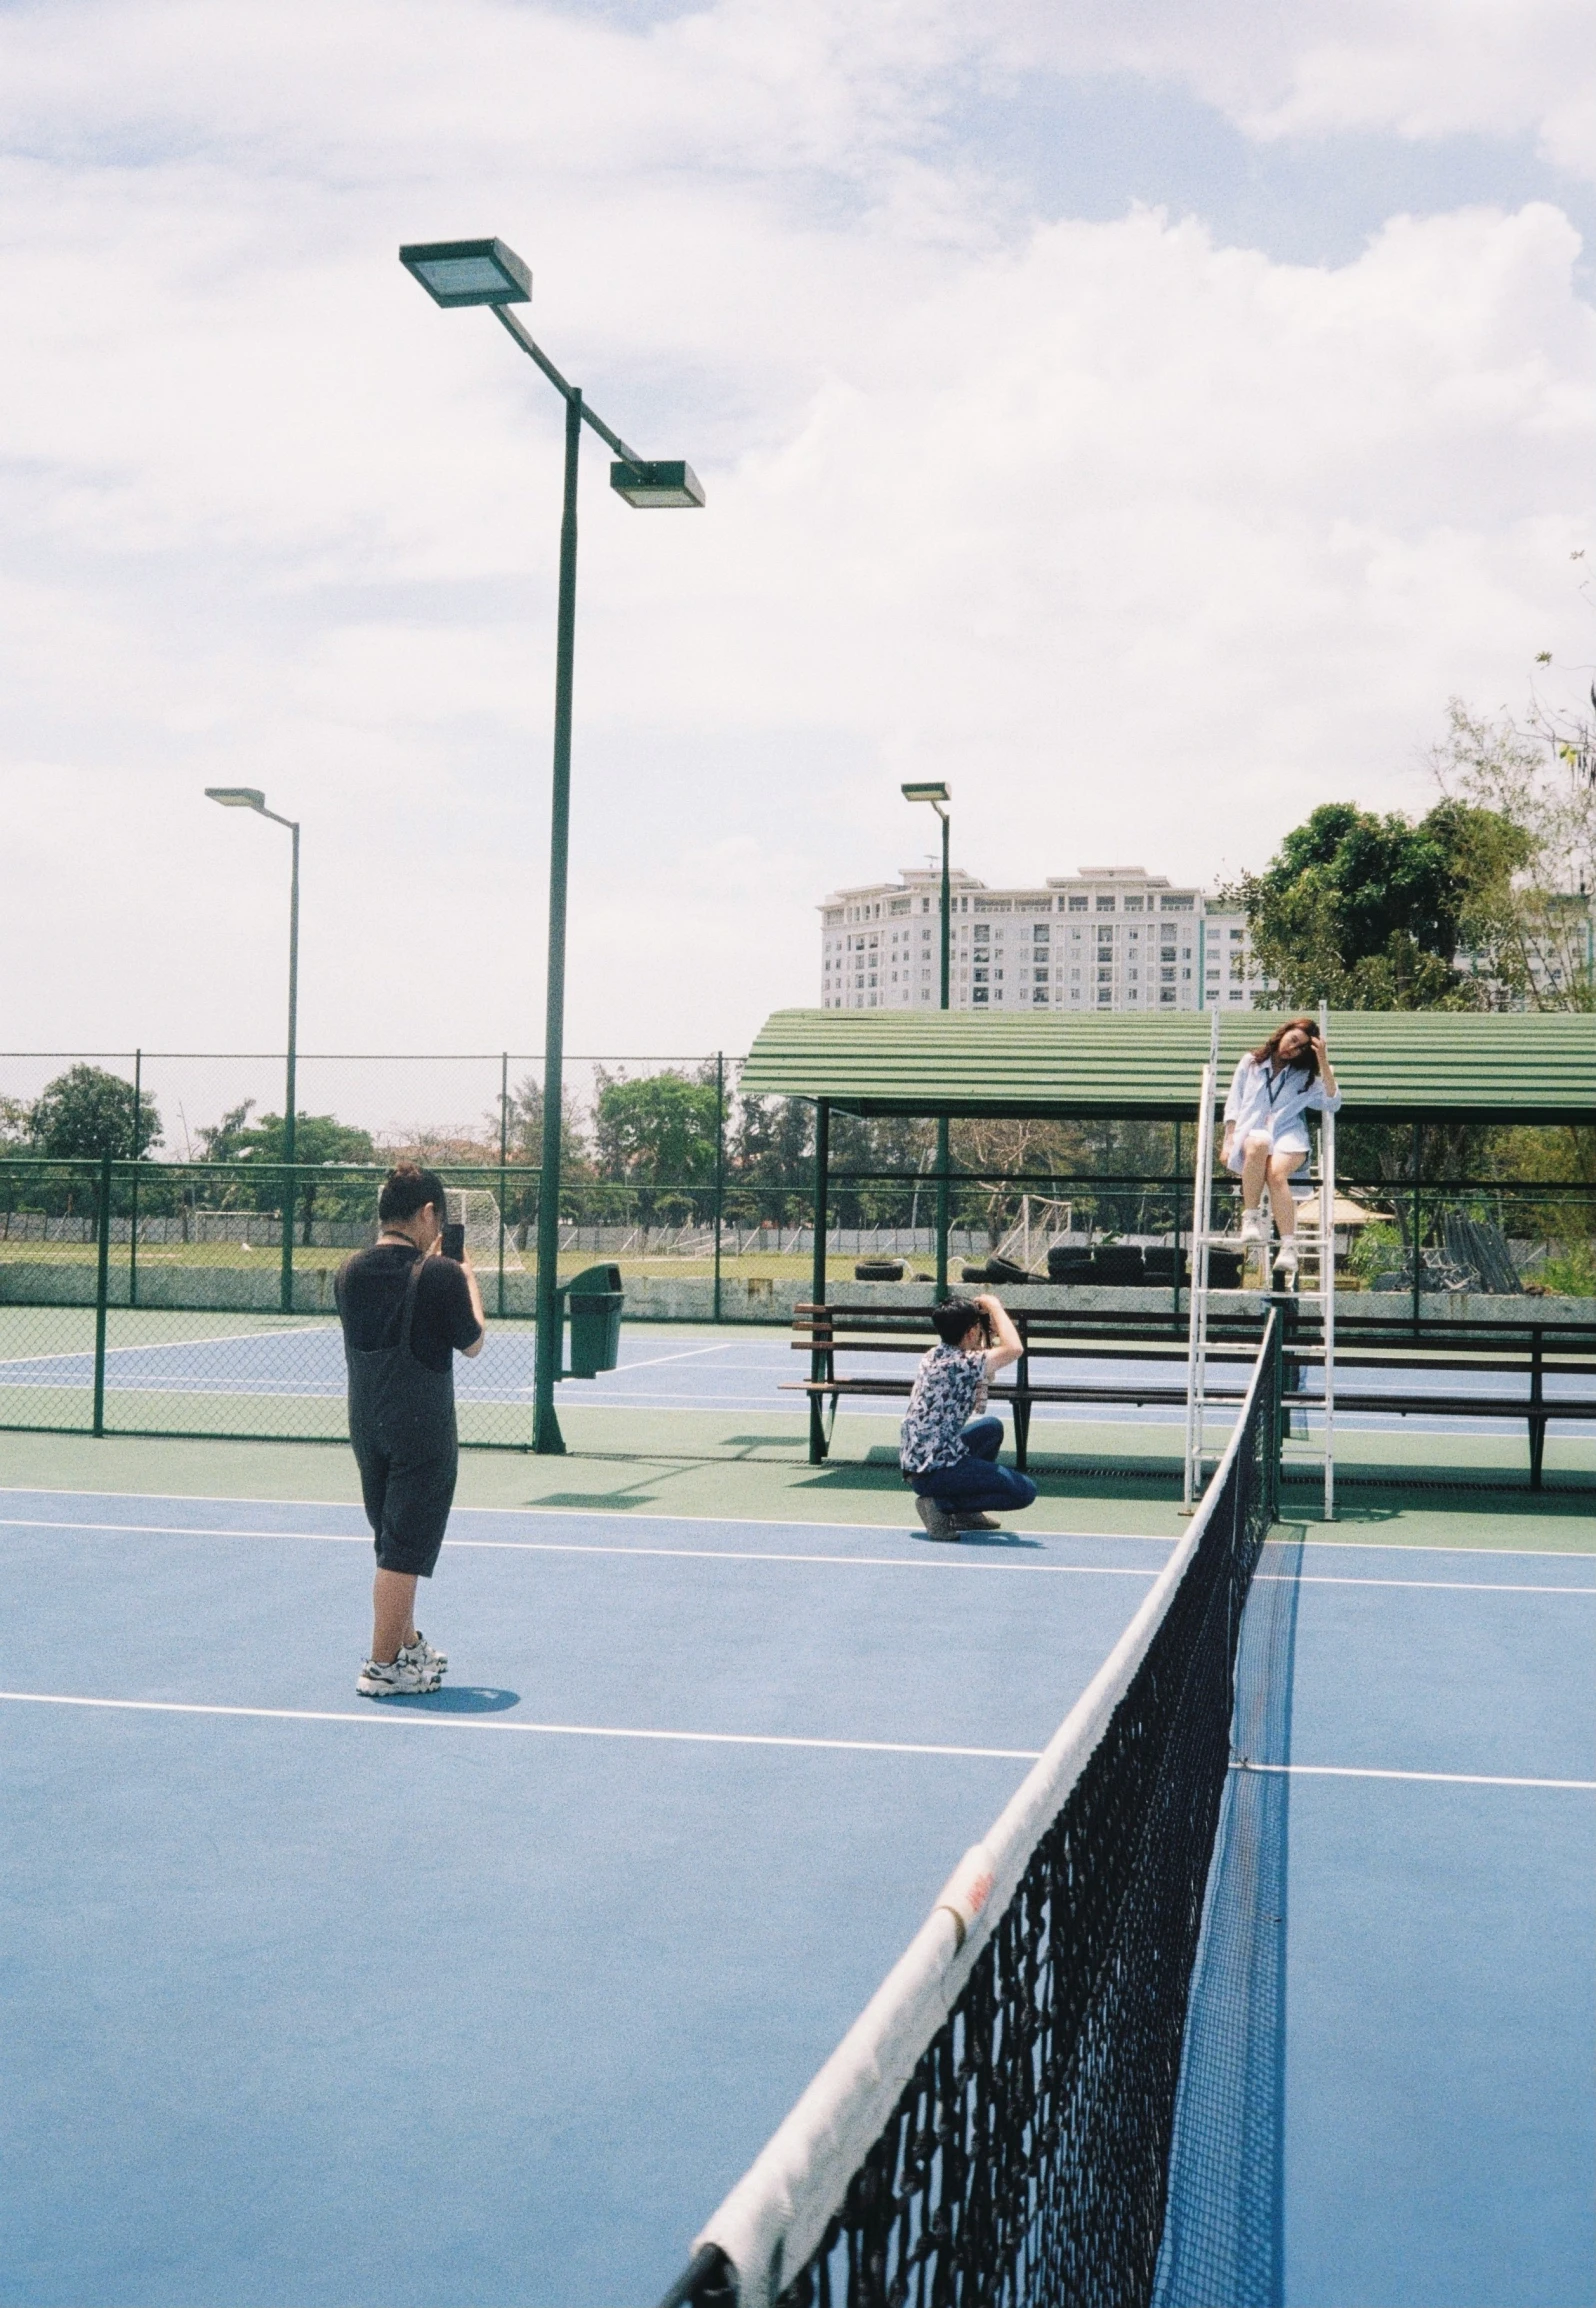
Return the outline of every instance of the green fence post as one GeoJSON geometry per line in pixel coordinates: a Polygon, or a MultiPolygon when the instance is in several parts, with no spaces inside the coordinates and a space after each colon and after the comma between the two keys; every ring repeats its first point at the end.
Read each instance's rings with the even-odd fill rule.
{"type": "Polygon", "coordinates": [[[714,1323],[719,1324],[722,1318],[722,1221],[724,1197],[725,1131],[724,1052],[716,1053],[717,1124],[716,1138],[713,1261],[713,1289],[712,1308],[714,1323]]]}
{"type": "Polygon", "coordinates": [[[296,1203],[297,1169],[292,1164],[284,1164],[281,1195],[282,1225],[280,1276],[280,1310],[284,1315],[293,1313],[293,1243],[296,1203]]]}
{"type": "Polygon", "coordinates": [[[1420,1199],[1421,1143],[1422,1125],[1416,1122],[1412,1126],[1411,1173],[1412,1179],[1411,1236],[1412,1270],[1411,1311],[1414,1330],[1418,1331],[1422,1316],[1421,1299],[1422,1277],[1420,1225],[1421,1220],[1420,1199]]]}
{"type": "Polygon", "coordinates": [[[497,1315],[502,1320],[505,1310],[505,1234],[507,1187],[508,1091],[508,1052],[501,1053],[499,1177],[498,1279],[497,1315]]]}
{"type": "Polygon", "coordinates": [[[129,1155],[134,1165],[130,1185],[129,1306],[137,1306],[138,1190],[138,1164],[141,1154],[141,1050],[135,1050],[135,1063],[132,1142],[129,1155]]]}
{"type": "Polygon", "coordinates": [[[1172,1325],[1178,1332],[1181,1301],[1181,1270],[1183,1243],[1181,1220],[1181,1182],[1182,1124],[1177,1118],[1173,1126],[1173,1154],[1172,1191],[1174,1203],[1173,1224],[1172,1285],[1172,1325]]]}
{"type": "Polygon", "coordinates": [[[101,1155],[97,1209],[97,1267],[92,1431],[96,1438],[104,1434],[104,1407],[109,1261],[112,1158],[108,1150],[101,1155]]]}

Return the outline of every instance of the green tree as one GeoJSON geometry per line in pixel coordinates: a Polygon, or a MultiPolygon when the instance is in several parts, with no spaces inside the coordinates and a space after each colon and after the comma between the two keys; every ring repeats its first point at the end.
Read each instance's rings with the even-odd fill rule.
{"type": "Polygon", "coordinates": [[[669,1069],[632,1079],[599,1069],[596,1075],[598,1094],[595,1109],[595,1144],[600,1174],[632,1185],[703,1185],[713,1182],[718,1126],[718,1097],[712,1069],[707,1080],[669,1069]]]}
{"type": "MultiPolygon", "coordinates": [[[[372,1180],[346,1181],[318,1174],[343,1165],[375,1166],[380,1158],[370,1133],[329,1116],[298,1113],[295,1128],[295,1207],[302,1240],[309,1244],[314,1217],[355,1218],[372,1214],[375,1198],[372,1180]]],[[[285,1160],[285,1124],[283,1115],[267,1113],[250,1124],[253,1100],[227,1112],[219,1123],[198,1132],[208,1162],[248,1165],[261,1173],[259,1181],[246,1184],[241,1174],[214,1188],[223,1206],[268,1210],[280,1207],[283,1188],[277,1167],[285,1160]]]]}
{"type": "Polygon", "coordinates": [[[138,1159],[161,1138],[161,1123],[152,1097],[143,1092],[136,1101],[133,1084],[96,1066],[79,1063],[47,1085],[28,1115],[28,1136],[39,1154],[57,1159],[94,1159],[108,1152],[116,1159],[138,1159]]]}
{"type": "Polygon", "coordinates": [[[1596,737],[1586,722],[1558,724],[1537,710],[1527,731],[1505,716],[1495,722],[1473,714],[1456,698],[1449,701],[1447,734],[1430,756],[1437,781],[1448,800],[1510,821],[1521,833],[1525,848],[1522,864],[1480,893],[1462,926],[1477,974],[1498,998],[1533,1010],[1596,1010],[1596,974],[1592,967],[1592,892],[1596,887],[1596,737]]]}
{"type": "Polygon", "coordinates": [[[1533,838],[1506,813],[1448,797],[1416,823],[1398,811],[1382,817],[1349,803],[1324,804],[1289,835],[1262,875],[1247,875],[1227,896],[1246,910],[1258,959],[1277,990],[1269,1003],[1367,1010],[1470,1009],[1489,1005],[1493,990],[1479,975],[1458,967],[1459,949],[1474,946],[1507,902],[1513,878],[1533,854],[1533,838]]]}

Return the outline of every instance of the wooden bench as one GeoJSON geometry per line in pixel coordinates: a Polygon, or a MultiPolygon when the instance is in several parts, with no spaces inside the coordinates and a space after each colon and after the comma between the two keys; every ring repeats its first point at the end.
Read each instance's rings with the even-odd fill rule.
{"type": "MultiPolygon", "coordinates": [[[[1380,1315],[1346,1317],[1338,1310],[1336,1413],[1524,1420],[1528,1429],[1531,1488],[1541,1488],[1546,1431],[1553,1420],[1596,1420],[1596,1394],[1547,1396],[1547,1376],[1596,1376],[1596,1326],[1534,1323],[1446,1325],[1444,1341],[1411,1340],[1405,1322],[1380,1315]],[[1341,1373],[1357,1369],[1522,1375],[1527,1393],[1360,1389],[1342,1384],[1341,1373]]],[[[1144,1314],[1009,1309],[1024,1346],[1010,1380],[992,1383],[989,1406],[1012,1412],[1016,1465],[1027,1465],[1032,1408],[1038,1403],[1185,1409],[1187,1344],[1182,1329],[1144,1314]],[[1179,1365],[1181,1376],[1167,1384],[1140,1376],[1119,1384],[1104,1380],[1057,1382],[1035,1376],[1033,1362],[1073,1359],[1179,1365]]],[[[847,1375],[836,1368],[838,1355],[863,1354],[919,1359],[935,1339],[928,1309],[801,1304],[795,1309],[793,1349],[811,1355],[810,1378],[782,1384],[810,1400],[810,1463],[827,1459],[840,1398],[905,1400],[915,1373],[847,1375]]],[[[1258,1318],[1235,1309],[1212,1324],[1207,1399],[1216,1409],[1243,1398],[1256,1347],[1258,1318]]],[[[1321,1358],[1314,1342],[1317,1327],[1292,1311],[1285,1347],[1290,1405],[1310,1409],[1316,1399],[1302,1383],[1321,1358]]]]}

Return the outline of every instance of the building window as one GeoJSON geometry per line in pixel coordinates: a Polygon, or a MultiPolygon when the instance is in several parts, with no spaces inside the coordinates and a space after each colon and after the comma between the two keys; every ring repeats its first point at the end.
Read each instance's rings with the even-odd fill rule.
{"type": "Polygon", "coordinates": [[[1166,1005],[1173,1005],[1176,1001],[1176,994],[1173,988],[1160,988],[1160,1003],[1166,1005]]]}
{"type": "Polygon", "coordinates": [[[1111,984],[1112,972],[1107,969],[1099,968],[1097,972],[1097,981],[1100,986],[1111,984]]]}
{"type": "Polygon", "coordinates": [[[1082,974],[1080,968],[1073,968],[1070,974],[1072,983],[1079,983],[1082,974]]]}
{"type": "Polygon", "coordinates": [[[1038,1005],[1047,1005],[1049,1001],[1049,992],[1045,986],[1038,985],[1033,992],[1033,1002],[1038,1005]]]}
{"type": "Polygon", "coordinates": [[[1239,988],[1231,988],[1229,991],[1229,1000],[1239,1002],[1245,998],[1243,989],[1239,988]]]}
{"type": "Polygon", "coordinates": [[[1172,984],[1175,978],[1175,970],[1171,967],[1162,967],[1160,971],[1160,979],[1162,983],[1172,984]]]}
{"type": "Polygon", "coordinates": [[[983,985],[990,982],[990,973],[986,968],[978,967],[973,972],[974,982],[978,985],[983,985]]]}
{"type": "Polygon", "coordinates": [[[1112,998],[1111,989],[1100,988],[1097,995],[1098,1006],[1110,1006],[1112,998]]]}
{"type": "Polygon", "coordinates": [[[1096,898],[1096,911],[1100,913],[1113,913],[1116,909],[1116,898],[1111,894],[1105,894],[1099,893],[1096,898]]]}
{"type": "Polygon", "coordinates": [[[1086,912],[1088,908],[1088,899],[1083,895],[1071,895],[1068,900],[1068,911],[1073,912],[1086,912]]]}
{"type": "Polygon", "coordinates": [[[972,1002],[977,1005],[986,1005],[989,1001],[989,990],[984,986],[977,986],[972,995],[972,1002]]]}

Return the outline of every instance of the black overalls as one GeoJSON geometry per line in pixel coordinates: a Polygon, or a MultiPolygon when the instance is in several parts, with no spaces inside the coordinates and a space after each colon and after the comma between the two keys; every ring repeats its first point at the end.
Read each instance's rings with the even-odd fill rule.
{"type": "Polygon", "coordinates": [[[350,1436],[361,1478],[365,1508],[375,1536],[378,1566],[399,1573],[431,1576],[440,1550],[457,1477],[458,1445],[452,1369],[437,1373],[414,1356],[411,1341],[418,1285],[425,1261],[418,1255],[407,1278],[396,1343],[373,1350],[356,1350],[345,1335],[350,1436]]]}

